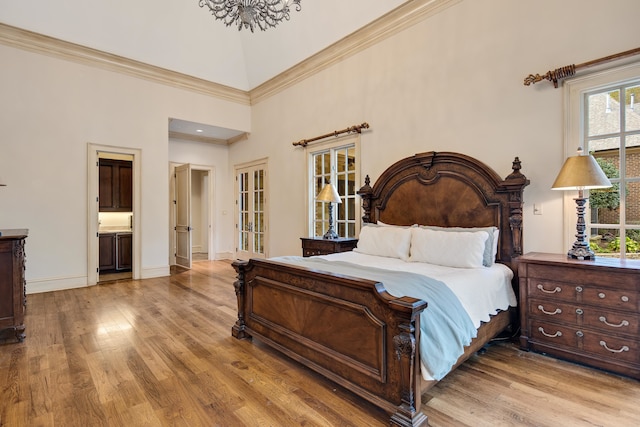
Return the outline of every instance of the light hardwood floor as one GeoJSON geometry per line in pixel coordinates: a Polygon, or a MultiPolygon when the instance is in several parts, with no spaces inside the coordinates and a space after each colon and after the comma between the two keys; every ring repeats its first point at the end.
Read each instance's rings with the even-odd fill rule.
{"type": "MultiPolygon", "coordinates": [[[[234,272],[228,262],[195,262],[193,270],[176,272],[169,277],[137,281],[125,280],[82,289],[28,295],[26,342],[0,344],[0,426],[350,426],[387,426],[389,416],[357,397],[256,341],[237,341],[229,333],[236,317],[236,301],[233,289],[234,272]]],[[[640,418],[640,382],[535,354],[522,352],[511,344],[497,344],[462,365],[423,397],[423,409],[433,426],[634,426],[640,418]]]]}

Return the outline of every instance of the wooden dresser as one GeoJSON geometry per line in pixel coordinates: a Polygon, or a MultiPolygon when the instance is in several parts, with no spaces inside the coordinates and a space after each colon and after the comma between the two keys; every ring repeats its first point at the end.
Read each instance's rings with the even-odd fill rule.
{"type": "Polygon", "coordinates": [[[521,329],[520,348],[544,353],[640,379],[640,261],[623,260],[599,257],[591,261],[570,260],[563,254],[528,253],[518,259],[518,269],[520,288],[521,329]]]}
{"type": "Polygon", "coordinates": [[[25,282],[25,253],[24,248],[28,230],[0,230],[1,234],[0,239],[0,340],[5,340],[12,334],[19,341],[23,341],[25,337],[24,312],[26,303],[25,282]]]}
{"type": "Polygon", "coordinates": [[[358,240],[357,238],[348,238],[326,239],[320,237],[316,238],[301,238],[302,244],[302,251],[304,257],[319,255],[326,255],[334,253],[350,251],[356,247],[358,240]]]}

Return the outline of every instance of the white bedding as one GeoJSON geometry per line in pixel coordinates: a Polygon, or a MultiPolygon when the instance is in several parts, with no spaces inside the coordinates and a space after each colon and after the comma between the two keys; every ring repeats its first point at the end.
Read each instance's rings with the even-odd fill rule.
{"type": "MultiPolygon", "coordinates": [[[[511,283],[513,272],[503,264],[495,263],[490,267],[468,268],[458,268],[415,262],[409,262],[399,259],[365,254],[351,251],[333,254],[318,257],[327,260],[348,262],[364,266],[393,270],[405,271],[425,275],[444,282],[458,298],[472,321],[476,329],[480,328],[482,322],[488,322],[491,315],[497,314],[499,310],[506,310],[511,306],[516,307],[517,301],[511,283]]],[[[434,379],[421,361],[421,374],[424,380],[429,381],[434,379]]]]}
{"type": "Polygon", "coordinates": [[[516,307],[517,301],[511,283],[513,272],[504,264],[494,263],[491,267],[469,268],[455,268],[417,262],[408,262],[395,258],[384,257],[369,255],[351,251],[322,256],[318,257],[331,261],[343,261],[365,266],[394,270],[407,271],[428,276],[443,282],[449,287],[458,298],[471,319],[476,329],[480,327],[481,322],[488,322],[491,315],[497,314],[499,310],[506,310],[511,306],[516,307]]]}

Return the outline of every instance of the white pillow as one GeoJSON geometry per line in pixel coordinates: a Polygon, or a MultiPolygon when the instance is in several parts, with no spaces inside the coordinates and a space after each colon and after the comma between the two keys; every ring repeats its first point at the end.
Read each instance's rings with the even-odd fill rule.
{"type": "Polygon", "coordinates": [[[471,268],[483,267],[483,260],[486,242],[489,237],[489,233],[485,231],[476,231],[472,232],[464,231],[443,231],[419,227],[411,229],[410,262],[421,262],[452,267],[471,268]]]}
{"type": "Polygon", "coordinates": [[[485,247],[483,255],[483,265],[488,267],[493,265],[496,259],[497,251],[499,229],[495,226],[466,228],[462,227],[441,227],[437,226],[421,225],[423,228],[441,231],[452,232],[462,232],[460,231],[471,232],[484,231],[488,233],[488,238],[485,244],[485,247]]]}
{"type": "Polygon", "coordinates": [[[411,228],[399,227],[392,227],[367,225],[361,229],[357,246],[353,251],[367,254],[387,257],[398,258],[406,261],[409,257],[409,252],[411,241],[411,228]]]}

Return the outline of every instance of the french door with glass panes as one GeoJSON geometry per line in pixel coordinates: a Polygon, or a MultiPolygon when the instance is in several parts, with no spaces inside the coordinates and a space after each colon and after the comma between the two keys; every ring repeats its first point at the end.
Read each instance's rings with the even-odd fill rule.
{"type": "Polygon", "coordinates": [[[236,258],[242,259],[257,258],[266,258],[267,225],[266,196],[267,182],[266,163],[262,163],[236,169],[236,258]]]}

